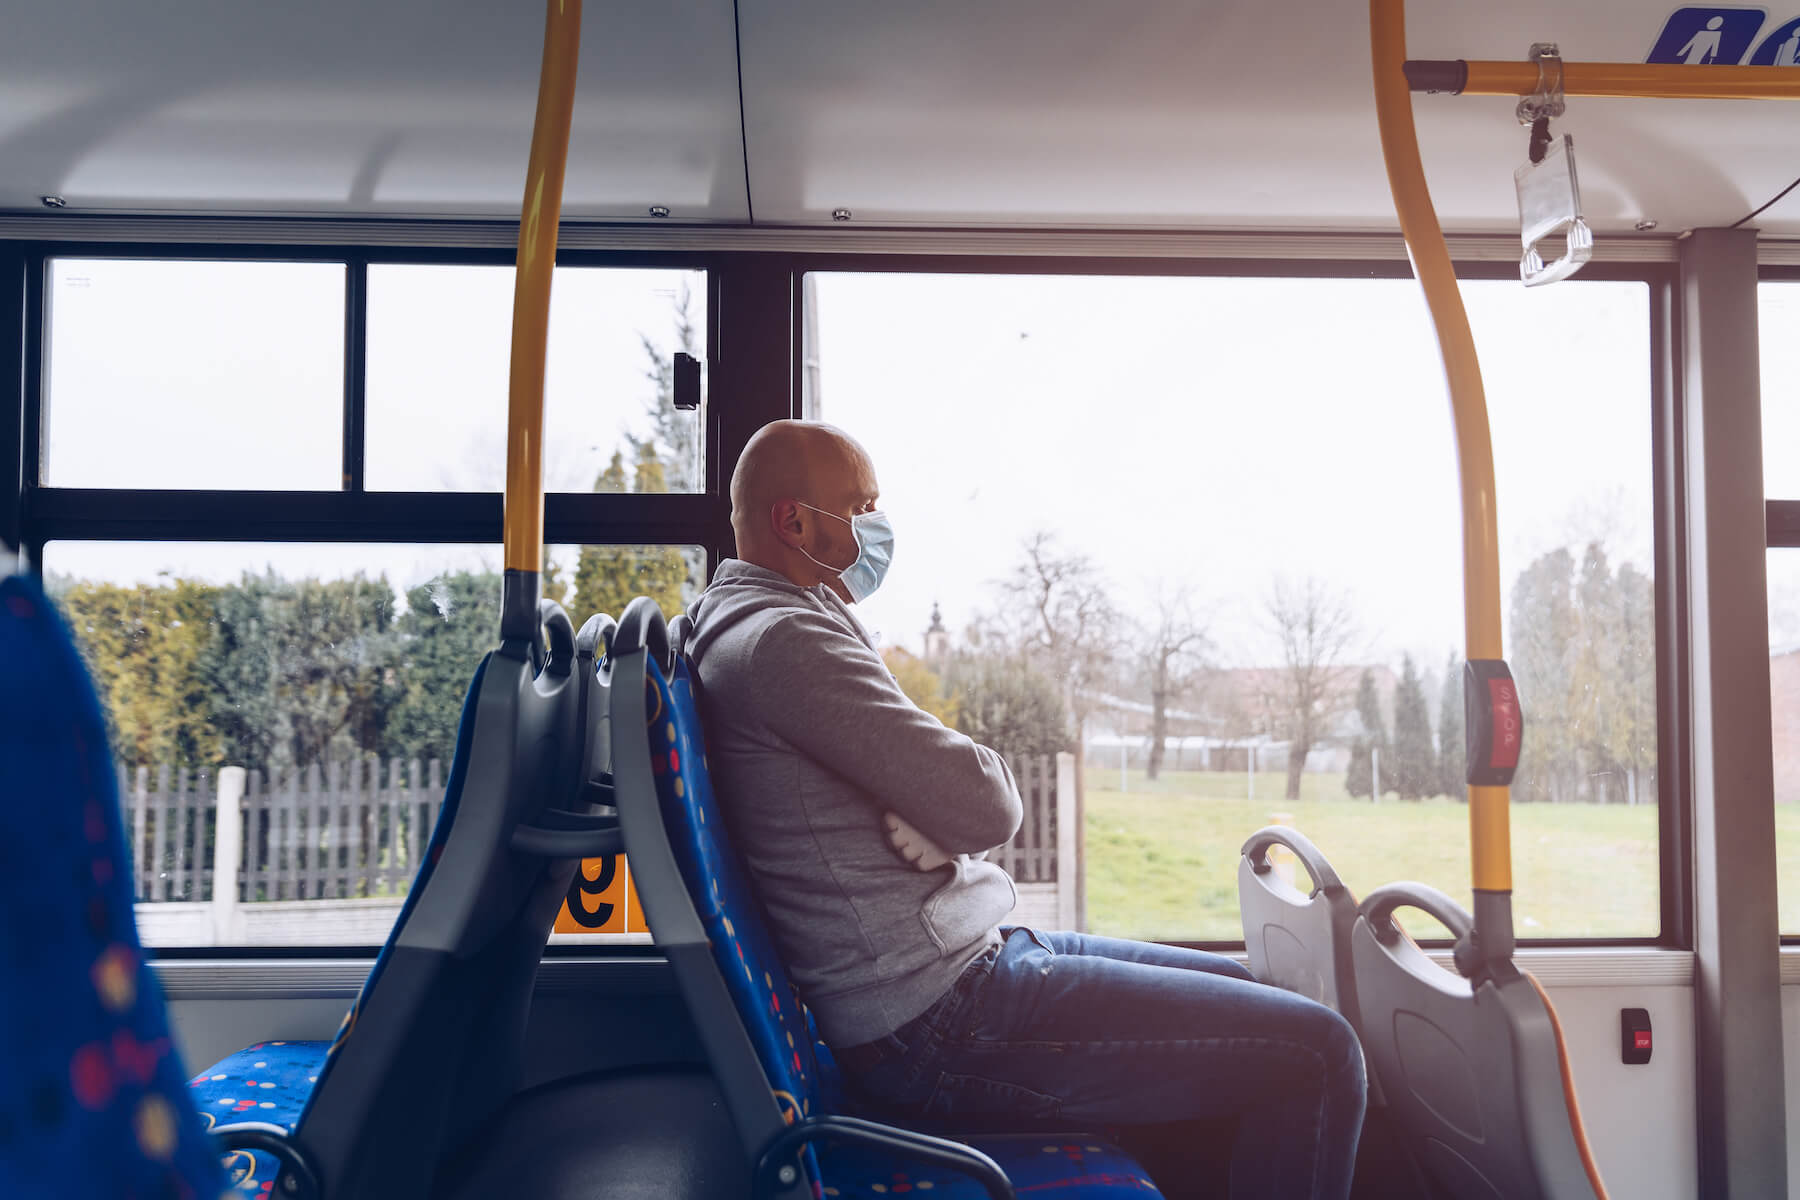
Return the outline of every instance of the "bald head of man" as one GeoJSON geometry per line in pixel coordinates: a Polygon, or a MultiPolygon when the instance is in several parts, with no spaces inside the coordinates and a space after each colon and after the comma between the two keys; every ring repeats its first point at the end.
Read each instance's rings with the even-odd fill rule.
{"type": "Polygon", "coordinates": [[[850,518],[876,509],[879,491],[872,462],[858,442],[836,427],[816,422],[785,420],[766,425],[749,440],[733,474],[731,485],[732,522],[738,558],[781,574],[800,587],[827,584],[846,602],[854,602],[838,574],[856,561],[859,551],[850,518]]]}

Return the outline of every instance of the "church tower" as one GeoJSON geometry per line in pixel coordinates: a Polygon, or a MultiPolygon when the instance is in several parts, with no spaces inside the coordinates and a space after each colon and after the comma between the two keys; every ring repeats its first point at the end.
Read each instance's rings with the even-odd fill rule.
{"type": "Polygon", "coordinates": [[[927,663],[938,664],[947,659],[949,652],[949,635],[942,621],[938,604],[934,601],[930,624],[924,635],[924,658],[927,663]]]}

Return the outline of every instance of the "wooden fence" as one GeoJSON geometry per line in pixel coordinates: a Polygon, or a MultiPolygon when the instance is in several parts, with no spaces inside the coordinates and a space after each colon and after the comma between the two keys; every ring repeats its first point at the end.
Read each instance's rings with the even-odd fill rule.
{"type": "Polygon", "coordinates": [[[233,769],[119,767],[119,782],[139,902],[210,901],[215,897],[216,869],[233,848],[234,899],[243,902],[364,898],[405,893],[443,802],[443,778],[440,760],[382,761],[373,758],[280,772],[245,770],[240,784],[221,795],[221,778],[233,769]]]}
{"type": "Polygon", "coordinates": [[[1058,811],[1059,789],[1056,755],[1019,756],[1010,762],[1024,807],[1021,825],[1011,842],[988,857],[1009,872],[1016,883],[1052,883],[1058,879],[1058,833],[1072,818],[1072,805],[1069,815],[1060,820],[1058,811]]]}
{"type": "MultiPolygon", "coordinates": [[[[302,944],[323,937],[324,907],[286,909],[283,902],[332,901],[357,921],[386,930],[370,903],[390,899],[394,913],[410,885],[443,803],[442,763],[369,758],[276,773],[246,768],[119,767],[119,783],[142,927],[150,919],[164,944],[302,944]]],[[[1075,928],[1075,840],[1060,835],[1075,826],[1074,757],[1066,754],[1016,758],[1011,764],[1025,808],[1016,837],[989,856],[1012,875],[1019,887],[1020,905],[1015,920],[1075,928]]],[[[367,930],[344,935],[369,940],[367,930]]]]}

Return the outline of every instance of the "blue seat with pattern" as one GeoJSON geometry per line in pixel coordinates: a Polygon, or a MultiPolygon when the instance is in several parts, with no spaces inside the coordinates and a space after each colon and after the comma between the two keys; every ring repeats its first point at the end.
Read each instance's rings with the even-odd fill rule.
{"type": "MultiPolygon", "coordinates": [[[[260,1042],[226,1057],[189,1081],[190,1091],[208,1129],[232,1119],[256,1119],[282,1128],[290,1137],[299,1129],[318,1092],[318,1086],[356,1026],[359,1010],[382,976],[398,936],[430,879],[458,810],[467,776],[467,763],[473,736],[475,704],[489,661],[485,656],[476,672],[460,715],[455,755],[443,805],[422,863],[388,940],[334,1039],[260,1042]]],[[[231,1182],[246,1196],[266,1196],[279,1165],[268,1152],[247,1151],[226,1156],[225,1165],[231,1182]]]]}
{"type": "MultiPolygon", "coordinates": [[[[607,798],[606,673],[597,660],[612,620],[596,615],[576,637],[560,607],[547,602],[539,608],[548,646],[510,638],[482,660],[465,697],[445,799],[418,872],[385,945],[332,1042],[265,1042],[238,1052],[196,1076],[191,1087],[202,1112],[220,1117],[262,1111],[311,1157],[330,1197],[376,1195],[393,1200],[430,1194],[441,1162],[500,1111],[515,1091],[522,1071],[525,1029],[537,963],[579,858],[618,849],[617,821],[596,803],[607,798]]],[[[240,1192],[267,1195],[274,1162],[240,1155],[229,1164],[240,1192]]]]}
{"type": "Polygon", "coordinates": [[[395,927],[334,1041],[266,1041],[237,1052],[182,1084],[159,990],[136,939],[130,875],[104,717],[74,644],[35,580],[15,576],[0,582],[0,898],[5,907],[0,1026],[0,1196],[146,1197],[289,1196],[424,1196],[432,1190],[440,1160],[499,1110],[516,1089],[535,965],[580,856],[618,850],[617,820],[595,804],[607,785],[606,678],[595,659],[611,619],[595,616],[577,639],[559,607],[543,610],[548,647],[508,640],[482,661],[465,699],[445,802],[395,927]]]}
{"type": "Polygon", "coordinates": [[[837,1072],[777,954],[745,869],[733,850],[711,785],[689,663],[671,648],[661,614],[647,597],[628,606],[615,641],[613,736],[618,800],[633,877],[652,931],[672,964],[733,1114],[759,1194],[868,1200],[911,1192],[949,1198],[1011,1195],[1015,1191],[1058,1197],[1154,1197],[1160,1194],[1142,1167],[1127,1154],[1091,1135],[1053,1132],[943,1139],[847,1117],[837,1072]]]}
{"type": "Polygon", "coordinates": [[[72,639],[34,579],[15,575],[0,580],[0,1129],[0,1196],[111,1200],[123,1196],[216,1199],[227,1191],[214,1143],[187,1097],[161,993],[137,939],[124,834],[104,716],[72,639]]]}

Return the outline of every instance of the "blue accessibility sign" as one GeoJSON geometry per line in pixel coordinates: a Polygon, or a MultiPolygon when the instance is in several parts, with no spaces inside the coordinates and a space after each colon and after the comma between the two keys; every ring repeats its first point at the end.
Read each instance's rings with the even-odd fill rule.
{"type": "Polygon", "coordinates": [[[1762,9],[1683,7],[1671,15],[1645,61],[1649,63],[1699,65],[1735,65],[1741,62],[1766,18],[1762,9]]]}
{"type": "Polygon", "coordinates": [[[1800,66],[1800,18],[1795,18],[1772,31],[1760,44],[1749,60],[1750,65],[1800,66]]]}

